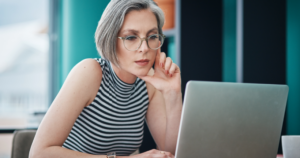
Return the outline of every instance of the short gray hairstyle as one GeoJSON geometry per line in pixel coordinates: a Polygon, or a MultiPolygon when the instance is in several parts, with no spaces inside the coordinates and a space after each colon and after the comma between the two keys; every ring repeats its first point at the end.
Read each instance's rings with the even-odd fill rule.
{"type": "Polygon", "coordinates": [[[122,27],[125,15],[131,11],[136,10],[150,9],[154,14],[156,16],[158,28],[159,33],[162,34],[162,27],[164,24],[164,13],[153,0],[111,0],[104,11],[98,24],[95,34],[95,41],[97,49],[101,57],[108,60],[119,67],[119,63],[117,57],[116,46],[117,38],[120,28],[122,27]]]}

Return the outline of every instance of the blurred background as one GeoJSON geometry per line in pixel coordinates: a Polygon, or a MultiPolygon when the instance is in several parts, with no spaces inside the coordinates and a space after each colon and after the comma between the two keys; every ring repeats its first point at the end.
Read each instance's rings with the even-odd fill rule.
{"type": "MultiPolygon", "coordinates": [[[[282,135],[300,135],[300,8],[300,0],[197,0],[155,0],[165,13],[166,21],[163,30],[167,37],[162,49],[181,68],[182,76],[182,90],[184,95],[185,84],[190,80],[277,84],[288,84],[290,89],[285,118],[282,130],[282,135]]],[[[80,61],[86,58],[99,58],[94,41],[94,34],[99,20],[109,0],[0,0],[0,158],[9,158],[11,151],[13,132],[19,129],[37,129],[40,122],[59,90],[72,67],[80,61]]],[[[156,147],[146,125],[144,141],[140,149],[142,152],[156,147]]],[[[280,145],[277,153],[282,153],[280,145]]]]}
{"type": "Polygon", "coordinates": [[[37,128],[41,118],[36,114],[40,112],[45,112],[49,106],[49,39],[48,35],[49,15],[49,0],[0,0],[0,157],[9,157],[10,153],[12,137],[12,130],[27,128],[37,128]]]}

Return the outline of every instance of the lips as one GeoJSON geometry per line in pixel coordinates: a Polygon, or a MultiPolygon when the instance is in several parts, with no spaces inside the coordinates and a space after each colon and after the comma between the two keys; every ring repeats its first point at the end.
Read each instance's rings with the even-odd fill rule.
{"type": "Polygon", "coordinates": [[[143,59],[135,61],[135,63],[141,66],[144,66],[148,64],[149,62],[149,60],[147,59],[143,59]]]}

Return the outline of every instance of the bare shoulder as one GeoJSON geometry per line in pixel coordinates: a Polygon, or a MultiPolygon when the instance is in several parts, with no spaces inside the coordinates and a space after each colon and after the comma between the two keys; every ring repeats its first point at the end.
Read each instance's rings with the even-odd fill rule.
{"type": "MultiPolygon", "coordinates": [[[[99,79],[99,76],[101,80],[102,74],[102,70],[100,65],[96,60],[92,59],[84,59],[76,65],[74,67],[70,73],[69,75],[74,74],[74,75],[78,75],[78,77],[84,75],[90,75],[99,79]]],[[[87,77],[90,78],[92,77],[87,77]]]]}
{"type": "Polygon", "coordinates": [[[102,77],[102,70],[100,65],[96,60],[92,59],[85,59],[80,62],[72,69],[65,82],[66,86],[68,85],[68,82],[74,82],[74,84],[70,84],[74,86],[77,85],[79,89],[77,90],[84,91],[89,96],[89,100],[85,106],[89,105],[94,98],[96,94],[101,83],[102,77]]]}
{"type": "Polygon", "coordinates": [[[64,142],[67,138],[70,132],[75,121],[82,111],[85,106],[89,105],[90,100],[96,95],[101,82],[102,76],[102,70],[100,64],[96,60],[90,59],[85,59],[80,62],[76,65],[73,68],[66,79],[62,87],[57,95],[51,105],[38,128],[35,138],[31,147],[30,153],[34,155],[37,154],[44,149],[51,146],[62,146],[64,142]]]}
{"type": "MultiPolygon", "coordinates": [[[[67,83],[70,80],[80,80],[83,82],[81,83],[91,84],[97,84],[101,83],[102,74],[102,70],[100,65],[96,60],[92,59],[84,59],[76,65],[74,67],[69,74],[66,80],[67,83]]],[[[90,85],[92,86],[94,85],[90,85]]]]}
{"type": "MultiPolygon", "coordinates": [[[[151,101],[153,97],[156,90],[156,88],[151,84],[147,82],[146,81],[147,91],[148,91],[149,101],[151,101]]],[[[151,68],[148,73],[149,76],[153,76],[154,74],[154,70],[155,69],[151,68]]]]}

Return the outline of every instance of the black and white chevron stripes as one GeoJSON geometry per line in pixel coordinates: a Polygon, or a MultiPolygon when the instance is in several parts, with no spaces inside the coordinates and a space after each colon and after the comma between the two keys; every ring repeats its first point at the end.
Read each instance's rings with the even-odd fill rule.
{"type": "Polygon", "coordinates": [[[139,148],[143,139],[143,132],[145,115],[149,104],[147,89],[144,81],[138,78],[134,84],[128,84],[119,79],[112,69],[110,62],[104,59],[96,59],[101,66],[103,72],[101,85],[95,98],[89,106],[85,107],[75,122],[69,135],[63,145],[66,148],[77,151],[97,155],[105,155],[109,152],[115,152],[120,156],[124,156],[129,155],[139,148]]]}

